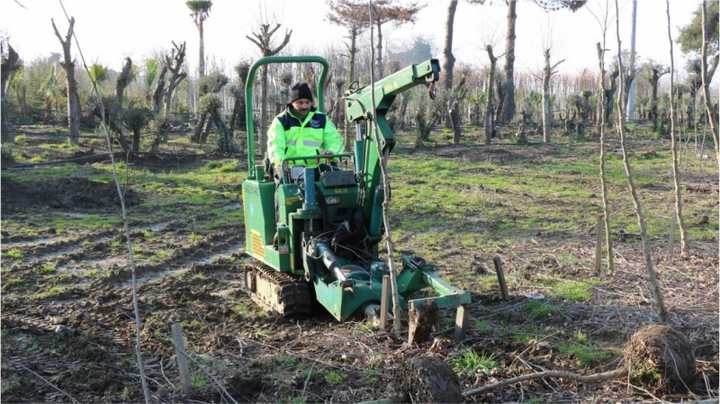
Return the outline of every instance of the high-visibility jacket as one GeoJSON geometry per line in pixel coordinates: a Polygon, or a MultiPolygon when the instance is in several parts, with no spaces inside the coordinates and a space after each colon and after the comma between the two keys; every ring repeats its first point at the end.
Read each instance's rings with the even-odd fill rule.
{"type": "MultiPolygon", "coordinates": [[[[285,111],[275,117],[268,131],[268,142],[267,147],[269,158],[274,165],[279,165],[285,157],[313,156],[319,153],[328,152],[335,154],[343,152],[343,139],[330,119],[324,114],[311,109],[303,120],[297,117],[288,106],[285,111]]],[[[317,165],[317,160],[306,162],[302,161],[294,162],[295,164],[313,167],[317,165]]]]}

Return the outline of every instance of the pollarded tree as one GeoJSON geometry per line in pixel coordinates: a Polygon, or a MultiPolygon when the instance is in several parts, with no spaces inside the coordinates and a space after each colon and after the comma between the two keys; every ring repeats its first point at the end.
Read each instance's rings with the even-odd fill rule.
{"type": "MultiPolygon", "coordinates": [[[[292,34],[292,30],[286,30],[283,39],[279,45],[273,45],[273,36],[281,27],[281,23],[276,23],[271,28],[271,24],[261,23],[257,31],[252,33],[252,36],[249,35],[245,37],[258,47],[263,57],[272,56],[278,53],[288,44],[292,34]]],[[[268,99],[267,95],[268,87],[268,72],[267,65],[263,65],[261,77],[261,114],[260,125],[258,125],[260,147],[258,148],[264,157],[266,149],[266,144],[267,136],[265,132],[265,124],[267,120],[267,103],[268,99]]]]}
{"type": "MultiPolygon", "coordinates": [[[[178,85],[187,77],[187,73],[183,69],[183,64],[185,59],[186,47],[186,42],[179,44],[172,42],[173,48],[170,53],[164,55],[164,65],[170,73],[170,75],[165,86],[164,95],[164,106],[163,115],[166,119],[171,110],[172,103],[174,92],[178,85]]],[[[162,71],[161,73],[161,78],[165,76],[162,71]]],[[[156,87],[156,94],[158,93],[158,89],[156,87]]]]}
{"type": "Polygon", "coordinates": [[[211,114],[215,112],[223,105],[221,101],[218,106],[215,105],[219,99],[216,94],[229,82],[228,77],[221,73],[215,72],[203,77],[198,83],[198,89],[200,98],[199,103],[200,116],[198,122],[195,127],[192,141],[198,143],[205,143],[209,134],[210,129],[213,123],[211,114]]]}
{"type": "Polygon", "coordinates": [[[661,77],[669,72],[665,66],[656,63],[652,61],[648,61],[640,70],[644,71],[651,88],[651,93],[649,113],[651,119],[653,123],[653,130],[658,131],[658,84],[661,77]]]}
{"type": "Polygon", "coordinates": [[[60,63],[66,73],[67,95],[68,135],[69,141],[74,144],[78,144],[80,121],[80,101],[78,93],[78,84],[75,75],[75,63],[71,54],[71,41],[74,31],[75,18],[71,17],[67,32],[63,38],[52,19],[51,22],[56,36],[60,42],[63,49],[63,55],[64,61],[60,63]]]}
{"type": "Polygon", "coordinates": [[[199,77],[205,76],[205,67],[204,44],[204,22],[209,17],[209,13],[212,6],[212,1],[206,0],[190,0],[185,2],[187,6],[191,11],[191,16],[198,30],[199,36],[199,49],[198,72],[199,77]]]}
{"type": "Polygon", "coordinates": [[[242,128],[246,125],[245,118],[245,85],[248,73],[251,65],[250,62],[244,61],[235,66],[235,71],[237,74],[237,83],[233,85],[231,90],[234,100],[233,111],[231,116],[229,125],[230,127],[230,132],[233,133],[236,127],[242,128]]]}

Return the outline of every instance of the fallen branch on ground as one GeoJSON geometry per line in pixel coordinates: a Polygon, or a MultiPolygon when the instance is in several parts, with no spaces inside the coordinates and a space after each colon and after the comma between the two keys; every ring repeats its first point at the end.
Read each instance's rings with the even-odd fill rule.
{"type": "Polygon", "coordinates": [[[573,380],[585,383],[594,383],[611,379],[625,375],[628,370],[624,367],[615,370],[587,375],[583,375],[566,371],[547,371],[522,375],[491,384],[465,390],[462,395],[466,397],[488,391],[500,387],[529,380],[547,378],[561,378],[573,380]]]}

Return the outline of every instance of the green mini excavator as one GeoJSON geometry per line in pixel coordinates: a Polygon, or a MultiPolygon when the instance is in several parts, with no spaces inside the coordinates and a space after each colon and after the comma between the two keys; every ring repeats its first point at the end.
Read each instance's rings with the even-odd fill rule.
{"type": "MultiPolygon", "coordinates": [[[[244,269],[246,286],[255,301],[281,315],[310,314],[318,302],[339,322],[352,316],[380,310],[382,277],[390,272],[388,266],[379,256],[378,246],[384,234],[382,204],[384,200],[379,153],[391,153],[395,144],[395,137],[386,119],[386,114],[397,95],[418,85],[432,86],[439,78],[440,67],[436,58],[411,65],[366,87],[348,92],[344,99],[347,120],[356,127],[353,153],[291,157],[282,162],[280,172],[271,172],[272,166],[255,162],[255,132],[253,116],[253,88],[256,73],[260,67],[275,63],[318,63],[322,68],[316,89],[318,111],[324,112],[324,90],[328,69],[327,60],[316,56],[276,56],[260,58],[249,70],[245,88],[246,106],[248,178],[241,184],[245,226],[245,253],[251,257],[244,269]]],[[[439,309],[450,309],[470,302],[469,294],[450,285],[441,279],[434,266],[420,257],[411,254],[402,256],[396,280],[399,303],[402,309],[424,305],[434,305],[439,309]]]]}

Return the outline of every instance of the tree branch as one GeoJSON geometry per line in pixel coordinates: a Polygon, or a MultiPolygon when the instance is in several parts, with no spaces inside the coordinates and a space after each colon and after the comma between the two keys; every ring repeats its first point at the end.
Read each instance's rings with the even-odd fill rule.
{"type": "Polygon", "coordinates": [[[257,41],[253,38],[248,35],[246,35],[246,38],[252,42],[259,48],[262,50],[263,50],[263,46],[257,41]]]}
{"type": "Polygon", "coordinates": [[[628,370],[624,367],[613,370],[589,375],[583,375],[566,371],[547,371],[523,375],[504,380],[499,382],[466,390],[462,393],[463,397],[467,397],[494,389],[500,387],[529,380],[544,378],[562,378],[587,383],[595,383],[615,378],[626,374],[628,370]]]}

